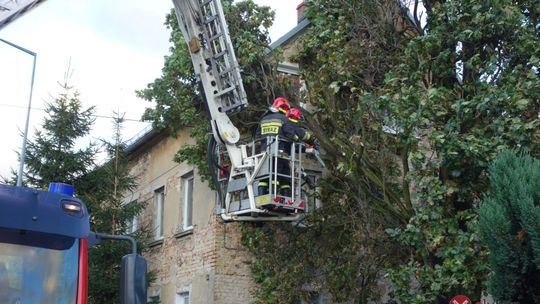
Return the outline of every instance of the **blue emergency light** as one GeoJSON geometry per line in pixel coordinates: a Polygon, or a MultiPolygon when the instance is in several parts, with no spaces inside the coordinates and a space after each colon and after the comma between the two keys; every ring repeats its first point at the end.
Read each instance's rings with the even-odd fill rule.
{"type": "Polygon", "coordinates": [[[73,196],[74,192],[74,188],[73,186],[68,184],[62,183],[51,182],[49,185],[48,191],[51,192],[65,195],[74,197],[73,196]]]}

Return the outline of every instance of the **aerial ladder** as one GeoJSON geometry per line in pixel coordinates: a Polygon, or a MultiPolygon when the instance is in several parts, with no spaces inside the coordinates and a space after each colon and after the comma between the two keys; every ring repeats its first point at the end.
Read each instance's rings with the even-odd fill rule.
{"type": "Polygon", "coordinates": [[[209,156],[209,163],[218,167],[221,175],[215,174],[215,179],[223,182],[216,187],[222,191],[218,210],[224,221],[295,221],[300,219],[306,211],[306,200],[303,196],[301,176],[302,159],[301,144],[291,142],[291,150],[288,155],[277,150],[279,138],[273,138],[265,151],[256,151],[253,143],[239,145],[240,135],[239,130],[232,123],[229,115],[242,111],[247,107],[248,101],[243,85],[239,65],[232,45],[220,0],[173,0],[179,25],[189,50],[196,75],[200,81],[208,110],[213,137],[211,141],[217,143],[217,148],[210,143],[209,156]],[[260,193],[258,185],[263,180],[271,181],[278,179],[277,164],[280,158],[290,162],[291,174],[284,177],[290,179],[292,190],[289,196],[280,195],[274,185],[267,193],[260,193]],[[219,147],[225,147],[226,157],[219,153],[219,147]],[[227,158],[227,164],[223,163],[223,158],[227,158]]]}

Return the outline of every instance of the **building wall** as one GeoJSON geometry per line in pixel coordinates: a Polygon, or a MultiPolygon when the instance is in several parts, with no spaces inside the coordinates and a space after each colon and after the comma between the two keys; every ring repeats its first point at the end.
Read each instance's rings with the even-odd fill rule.
{"type": "Polygon", "coordinates": [[[251,255],[240,245],[240,233],[238,224],[223,223],[215,213],[215,192],[210,190],[206,182],[202,182],[193,167],[185,163],[179,164],[172,160],[182,143],[193,142],[184,131],[176,139],[164,135],[154,143],[138,148],[132,161],[132,174],[138,177],[139,186],[134,192],[127,195],[125,201],[130,202],[136,200],[146,203],[146,208],[137,220],[137,226],[149,229],[153,232],[157,213],[155,191],[164,188],[163,237],[154,239],[148,251],[144,255],[148,261],[149,270],[155,273],[156,279],[147,292],[150,297],[159,295],[161,303],[175,303],[176,293],[190,292],[190,303],[249,303],[253,301],[251,293],[255,285],[252,281],[249,266],[251,255]],[[192,229],[184,230],[184,195],[185,187],[184,178],[193,173],[193,198],[192,229]]]}
{"type": "Polygon", "coordinates": [[[231,303],[252,303],[255,285],[251,277],[250,265],[252,257],[240,243],[240,227],[238,223],[228,223],[219,226],[216,241],[217,253],[221,258],[216,261],[216,287],[215,294],[219,301],[215,302],[220,304],[231,303]]]}

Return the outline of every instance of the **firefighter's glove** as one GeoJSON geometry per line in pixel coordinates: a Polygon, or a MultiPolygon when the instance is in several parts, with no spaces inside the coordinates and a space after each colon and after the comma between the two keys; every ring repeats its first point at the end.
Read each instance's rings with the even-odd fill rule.
{"type": "Polygon", "coordinates": [[[316,138],[314,138],[313,141],[314,142],[310,145],[315,146],[313,147],[317,150],[319,150],[320,143],[318,139],[316,138]]]}

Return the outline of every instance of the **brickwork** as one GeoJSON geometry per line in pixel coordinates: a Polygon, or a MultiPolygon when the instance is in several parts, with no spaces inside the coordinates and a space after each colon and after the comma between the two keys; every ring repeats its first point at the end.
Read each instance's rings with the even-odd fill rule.
{"type": "Polygon", "coordinates": [[[216,297],[219,298],[218,304],[237,303],[249,303],[253,298],[253,293],[255,285],[252,281],[249,267],[251,262],[251,257],[240,243],[240,238],[241,234],[238,223],[227,223],[229,224],[217,226],[217,235],[219,236],[216,240],[216,246],[218,253],[221,258],[217,261],[216,268],[216,297]],[[243,288],[237,288],[237,286],[243,286],[243,288]]]}
{"type": "Polygon", "coordinates": [[[189,292],[191,303],[213,303],[218,304],[241,303],[249,303],[253,301],[252,291],[255,285],[252,280],[249,265],[252,256],[240,245],[240,231],[237,223],[223,223],[215,214],[215,193],[209,189],[208,184],[201,182],[195,171],[193,182],[193,226],[191,230],[183,231],[183,213],[184,193],[183,178],[194,170],[186,164],[178,164],[172,161],[174,155],[181,144],[189,140],[185,131],[177,139],[165,137],[154,144],[142,148],[133,153],[131,173],[138,178],[139,186],[134,192],[126,195],[126,201],[138,200],[146,203],[146,207],[138,220],[139,226],[152,230],[155,224],[157,212],[155,198],[155,190],[163,188],[164,192],[163,229],[163,237],[153,241],[149,250],[143,254],[148,260],[149,270],[155,274],[156,279],[149,289],[149,296],[159,295],[163,304],[175,304],[176,293],[189,292]]]}

